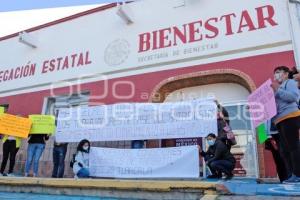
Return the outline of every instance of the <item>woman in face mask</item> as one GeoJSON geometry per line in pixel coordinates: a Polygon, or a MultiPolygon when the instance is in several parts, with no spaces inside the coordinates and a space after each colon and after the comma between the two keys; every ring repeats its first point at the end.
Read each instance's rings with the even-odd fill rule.
{"type": "Polygon", "coordinates": [[[235,166],[236,161],[232,154],[230,152],[227,146],[221,140],[217,139],[216,135],[211,133],[206,137],[207,141],[207,143],[209,146],[207,152],[200,150],[200,155],[205,158],[204,159],[206,162],[212,173],[213,174],[207,177],[208,178],[218,178],[216,179],[222,178],[222,176],[223,172],[226,176],[225,179],[230,179],[234,176],[232,172],[235,166]]]}
{"type": "Polygon", "coordinates": [[[78,143],[77,152],[75,158],[75,162],[73,166],[73,171],[75,175],[75,178],[85,178],[89,177],[89,157],[90,147],[90,143],[88,140],[84,139],[85,140],[80,141],[79,145],[78,143]]]}
{"type": "Polygon", "coordinates": [[[280,66],[274,69],[274,81],[271,86],[274,90],[275,98],[277,109],[277,113],[274,118],[274,122],[279,132],[280,143],[285,152],[285,161],[288,171],[290,171],[290,177],[286,180],[282,183],[300,183],[300,149],[299,140],[300,118],[300,112],[298,106],[300,95],[298,87],[298,83],[294,80],[288,79],[289,75],[289,68],[284,66],[280,66]]]}

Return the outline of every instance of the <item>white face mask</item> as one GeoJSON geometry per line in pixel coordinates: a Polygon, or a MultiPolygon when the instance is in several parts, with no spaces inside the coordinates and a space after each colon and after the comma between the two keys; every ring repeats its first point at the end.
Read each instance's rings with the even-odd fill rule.
{"type": "Polygon", "coordinates": [[[83,150],[87,151],[89,148],[88,146],[83,146],[83,150]]]}
{"type": "Polygon", "coordinates": [[[274,74],[274,80],[278,81],[280,83],[284,82],[283,81],[283,73],[282,72],[278,72],[274,74]]]}

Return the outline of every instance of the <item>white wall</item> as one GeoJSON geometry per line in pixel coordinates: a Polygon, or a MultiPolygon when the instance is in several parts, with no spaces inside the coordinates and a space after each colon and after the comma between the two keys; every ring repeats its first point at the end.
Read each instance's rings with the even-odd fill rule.
{"type": "MultiPolygon", "coordinates": [[[[28,63],[35,63],[37,67],[34,76],[0,82],[0,96],[44,89],[69,85],[132,75],[209,63],[276,52],[292,50],[291,39],[288,23],[287,5],[284,1],[270,0],[241,0],[237,2],[230,0],[223,0],[221,5],[219,0],[210,0],[192,1],[184,6],[176,7],[174,0],[145,0],[128,4],[134,15],[134,24],[126,25],[116,14],[117,8],[113,8],[81,17],[76,19],[32,32],[31,34],[37,41],[37,48],[33,49],[18,42],[18,37],[0,41],[0,71],[15,69],[28,63]],[[232,22],[234,35],[225,36],[226,31],[225,22],[218,22],[219,35],[215,38],[187,44],[180,43],[176,46],[138,53],[139,43],[139,35],[146,32],[150,32],[175,26],[181,28],[186,24],[201,20],[205,21],[213,17],[221,18],[221,15],[236,13],[236,17],[232,22]],[[242,33],[236,33],[240,24],[242,11],[247,10],[255,25],[258,26],[256,8],[272,4],[275,10],[274,20],[279,24],[275,26],[268,26],[263,29],[251,31],[246,27],[242,33]],[[43,63],[48,60],[69,57],[73,54],[85,53],[89,51],[92,63],[81,67],[73,67],[63,70],[56,70],[52,72],[42,73],[43,63]],[[167,53],[168,56],[145,61],[140,58],[167,53]],[[189,49],[197,49],[201,50],[184,53],[189,49]],[[67,81],[57,85],[56,83],[61,81],[67,81]]],[[[198,30],[205,35],[209,32],[202,27],[198,30]]],[[[170,34],[169,39],[173,38],[170,34]]]]}
{"type": "Polygon", "coordinates": [[[295,2],[289,4],[290,16],[291,24],[290,24],[293,31],[292,33],[293,41],[293,45],[295,52],[295,59],[297,66],[298,70],[300,70],[300,41],[299,37],[300,33],[300,2],[295,3],[295,2]]]}
{"type": "Polygon", "coordinates": [[[187,100],[198,98],[214,97],[222,104],[226,103],[237,102],[246,101],[249,94],[250,94],[248,90],[242,86],[238,84],[230,83],[219,83],[217,84],[212,84],[192,87],[184,88],[173,92],[169,95],[167,97],[165,101],[167,102],[171,102],[187,100]]]}
{"type": "Polygon", "coordinates": [[[16,11],[4,12],[0,12],[0,27],[6,27],[0,29],[0,37],[6,36],[12,34],[43,24],[56,20],[84,11],[89,10],[93,8],[99,7],[103,4],[99,4],[95,5],[75,6],[68,7],[56,8],[38,9],[32,10],[16,11]]]}

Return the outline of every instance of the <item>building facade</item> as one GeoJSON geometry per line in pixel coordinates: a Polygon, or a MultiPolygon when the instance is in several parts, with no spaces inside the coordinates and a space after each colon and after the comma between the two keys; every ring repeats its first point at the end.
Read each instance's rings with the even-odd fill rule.
{"type": "MultiPolygon", "coordinates": [[[[298,56],[297,49],[298,45],[294,37],[299,30],[299,19],[297,13],[297,4],[274,0],[244,0],[237,2],[226,0],[188,0],[184,1],[164,0],[143,0],[122,5],[111,4],[26,30],[36,47],[19,42],[20,38],[18,34],[9,35],[0,39],[0,105],[8,106],[8,113],[25,115],[34,114],[54,114],[57,109],[68,107],[108,104],[123,102],[166,102],[214,96],[227,108],[232,119],[232,127],[237,135],[238,144],[233,150],[238,162],[235,172],[237,175],[251,177],[272,177],[276,175],[272,157],[264,150],[263,146],[256,143],[256,134],[249,119],[246,102],[248,95],[264,82],[272,76],[274,68],[279,65],[296,66],[298,56]]],[[[199,138],[146,141],[146,147],[166,147],[202,143],[199,138]]],[[[52,168],[52,156],[53,138],[48,143],[40,162],[40,176],[50,176],[52,168]]],[[[24,139],[22,147],[17,156],[17,172],[21,174],[24,170],[24,164],[26,157],[27,142],[24,139]]],[[[118,142],[101,142],[92,145],[121,148],[130,148],[130,141],[120,141],[118,142]]],[[[73,176],[68,164],[77,144],[70,144],[66,161],[66,176],[73,176]]]]}

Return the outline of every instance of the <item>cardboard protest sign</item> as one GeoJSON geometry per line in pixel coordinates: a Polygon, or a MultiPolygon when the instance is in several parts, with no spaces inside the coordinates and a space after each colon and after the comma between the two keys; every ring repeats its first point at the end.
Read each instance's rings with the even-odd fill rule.
{"type": "Polygon", "coordinates": [[[0,115],[0,133],[2,134],[19,137],[23,138],[27,138],[29,134],[31,127],[32,122],[31,121],[30,119],[16,116],[9,114],[8,114],[5,113],[0,115]]]}
{"type": "Polygon", "coordinates": [[[271,87],[271,81],[270,79],[263,84],[248,97],[249,109],[250,114],[252,123],[254,127],[255,128],[275,116],[277,112],[274,93],[271,87]]]}
{"type": "Polygon", "coordinates": [[[5,112],[5,108],[1,106],[0,107],[0,115],[4,113],[5,112]]]}
{"type": "Polygon", "coordinates": [[[263,144],[268,138],[267,130],[265,125],[264,123],[260,125],[256,128],[256,129],[258,136],[258,138],[259,144],[263,144]]]}
{"type": "Polygon", "coordinates": [[[29,115],[29,118],[32,122],[32,126],[30,132],[30,134],[54,134],[56,129],[55,122],[55,117],[51,115],[29,115]]]}

